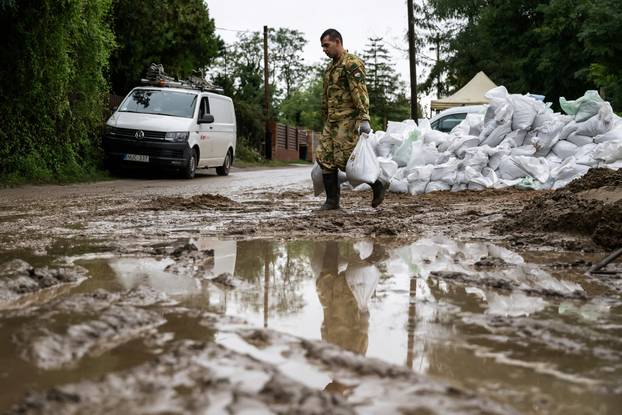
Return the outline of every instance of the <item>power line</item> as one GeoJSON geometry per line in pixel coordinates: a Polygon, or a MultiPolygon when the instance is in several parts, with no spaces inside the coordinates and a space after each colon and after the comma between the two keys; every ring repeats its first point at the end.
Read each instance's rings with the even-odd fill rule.
{"type": "Polygon", "coordinates": [[[231,29],[227,28],[216,27],[215,29],[218,30],[234,32],[243,33],[259,33],[258,31],[244,30],[231,29]]]}

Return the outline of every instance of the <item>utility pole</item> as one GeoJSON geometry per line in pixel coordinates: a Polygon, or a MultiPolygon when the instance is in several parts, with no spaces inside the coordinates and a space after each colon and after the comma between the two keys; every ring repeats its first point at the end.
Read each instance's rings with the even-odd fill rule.
{"type": "Polygon", "coordinates": [[[270,119],[269,108],[269,78],[268,55],[268,26],[263,26],[263,38],[264,60],[264,104],[265,126],[264,156],[268,159],[272,159],[271,149],[272,151],[272,140],[269,123],[270,119]]]}
{"type": "Polygon", "coordinates": [[[416,68],[415,31],[415,26],[414,15],[413,0],[407,0],[408,14],[408,30],[409,52],[411,94],[411,118],[417,122],[417,81],[416,68]]]}
{"type": "MultiPolygon", "coordinates": [[[[437,67],[438,67],[440,60],[440,36],[438,33],[436,36],[436,61],[437,67]]],[[[437,73],[437,99],[440,99],[440,69],[437,73]]]]}

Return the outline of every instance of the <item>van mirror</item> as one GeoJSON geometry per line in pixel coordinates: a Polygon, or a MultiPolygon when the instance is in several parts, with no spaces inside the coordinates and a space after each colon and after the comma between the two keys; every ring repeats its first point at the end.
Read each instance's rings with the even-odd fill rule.
{"type": "Polygon", "coordinates": [[[199,124],[208,123],[213,123],[214,121],[214,116],[211,114],[206,114],[199,118],[198,122],[199,124]]]}

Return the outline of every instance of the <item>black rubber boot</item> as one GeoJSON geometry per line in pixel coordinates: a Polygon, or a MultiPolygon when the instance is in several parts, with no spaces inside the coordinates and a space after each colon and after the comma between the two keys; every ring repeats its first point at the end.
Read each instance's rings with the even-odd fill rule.
{"type": "Polygon", "coordinates": [[[336,170],[335,172],[323,174],[323,181],[325,189],[326,197],[326,201],[319,210],[334,210],[339,209],[340,190],[338,180],[338,173],[336,170]]]}
{"type": "Polygon", "coordinates": [[[384,185],[380,180],[376,180],[371,186],[373,191],[373,197],[371,205],[374,208],[380,205],[384,199],[385,193],[387,186],[384,185]]]}

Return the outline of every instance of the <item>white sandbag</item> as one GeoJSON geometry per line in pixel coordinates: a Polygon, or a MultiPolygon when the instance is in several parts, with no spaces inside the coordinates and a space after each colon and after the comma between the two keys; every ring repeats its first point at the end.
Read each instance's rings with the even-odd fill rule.
{"type": "Polygon", "coordinates": [[[619,160],[622,160],[622,139],[618,139],[620,140],[608,141],[597,145],[593,152],[593,157],[596,159],[601,160],[605,163],[613,163],[619,160]]]}
{"type": "MultiPolygon", "coordinates": [[[[323,179],[323,173],[321,167],[315,162],[311,172],[312,184],[313,182],[314,195],[318,196],[324,192],[325,190],[323,179]]],[[[338,182],[340,186],[348,180],[345,173],[341,171],[338,171],[338,182]]]]}
{"type": "Polygon", "coordinates": [[[532,177],[538,180],[539,182],[544,183],[549,179],[550,173],[550,167],[546,159],[540,157],[518,156],[510,156],[511,159],[521,168],[525,171],[532,177]]]}
{"type": "Polygon", "coordinates": [[[561,140],[556,143],[552,148],[552,152],[554,152],[557,156],[561,158],[562,160],[572,156],[577,152],[578,146],[570,142],[565,140],[561,140]]]}
{"type": "Polygon", "coordinates": [[[440,131],[434,130],[429,130],[424,133],[423,140],[425,144],[434,144],[432,145],[437,146],[441,143],[449,141],[451,136],[448,134],[440,131]]]}
{"type": "Polygon", "coordinates": [[[621,160],[614,162],[605,164],[605,167],[614,170],[622,169],[622,160],[621,160]]]}
{"type": "Polygon", "coordinates": [[[524,145],[525,143],[525,139],[527,135],[527,130],[514,130],[507,135],[505,140],[513,140],[515,144],[515,147],[519,147],[524,145]]]}
{"type": "Polygon", "coordinates": [[[367,311],[369,301],[379,281],[380,273],[375,265],[367,265],[365,266],[349,266],[346,271],[345,276],[346,282],[356,301],[359,311],[363,312],[367,311]]]}
{"type": "Polygon", "coordinates": [[[511,132],[511,121],[507,121],[500,124],[491,132],[491,134],[482,141],[480,141],[480,145],[487,145],[491,147],[495,147],[499,145],[504,138],[511,132]]]}
{"type": "Polygon", "coordinates": [[[428,166],[420,167],[413,169],[411,173],[407,177],[408,182],[423,181],[429,182],[431,178],[432,171],[435,166],[429,165],[428,166]]]}
{"type": "Polygon", "coordinates": [[[398,193],[406,193],[408,192],[408,188],[409,182],[405,179],[401,179],[393,178],[390,183],[388,191],[398,193]]]}
{"type": "Polygon", "coordinates": [[[571,121],[571,122],[565,125],[561,130],[558,136],[559,140],[566,140],[569,136],[571,134],[575,132],[579,128],[579,124],[575,121],[571,121]]]}
{"type": "Polygon", "coordinates": [[[599,161],[594,158],[593,154],[594,150],[597,146],[597,144],[586,144],[578,149],[574,156],[577,164],[588,165],[586,166],[595,167],[599,161]]]}
{"type": "Polygon", "coordinates": [[[464,155],[465,151],[469,148],[477,147],[479,143],[479,138],[474,136],[463,135],[465,136],[458,136],[453,139],[450,146],[447,150],[447,152],[455,154],[457,157],[462,158],[464,155]]]}
{"type": "Polygon", "coordinates": [[[432,181],[427,184],[425,192],[427,193],[437,191],[443,191],[450,190],[452,185],[442,181],[432,181]]]}
{"type": "Polygon", "coordinates": [[[531,128],[534,129],[539,128],[546,124],[546,123],[551,122],[554,118],[554,112],[549,108],[545,108],[537,114],[535,118],[531,128]]]}
{"type": "Polygon", "coordinates": [[[513,107],[512,124],[512,130],[526,130],[530,128],[534,122],[535,118],[540,110],[545,106],[541,103],[527,96],[513,94],[509,97],[513,107]]]}
{"type": "Polygon", "coordinates": [[[321,167],[315,162],[311,172],[311,177],[313,185],[314,193],[315,197],[321,195],[325,190],[323,179],[323,175],[321,167]]]}
{"type": "Polygon", "coordinates": [[[468,189],[468,184],[466,183],[455,183],[455,184],[451,186],[451,192],[456,192],[463,191],[468,189]]]}
{"type": "Polygon", "coordinates": [[[471,177],[469,184],[469,189],[472,188],[471,184],[474,184],[483,188],[489,188],[494,187],[498,180],[497,175],[493,169],[489,168],[484,168],[481,173],[479,177],[471,177]]]}
{"type": "Polygon", "coordinates": [[[355,186],[361,183],[374,183],[380,175],[380,166],[378,160],[367,139],[367,134],[361,134],[357,143],[346,165],[346,174],[349,181],[355,186]]]}
{"type": "Polygon", "coordinates": [[[536,150],[535,156],[546,156],[552,147],[559,139],[560,132],[566,124],[563,121],[555,120],[535,130],[536,135],[531,140],[531,144],[535,146],[536,150]]]}
{"type": "Polygon", "coordinates": [[[489,158],[486,152],[482,151],[480,147],[474,147],[466,150],[464,155],[463,162],[464,166],[468,166],[478,171],[480,171],[489,164],[489,158]]]}
{"type": "Polygon", "coordinates": [[[554,153],[552,152],[551,152],[545,157],[549,162],[549,164],[553,163],[557,163],[558,164],[562,162],[562,159],[554,153]]]}
{"type": "Polygon", "coordinates": [[[429,181],[423,180],[417,180],[408,183],[408,192],[413,195],[426,193],[425,192],[429,181]]]}
{"type": "Polygon", "coordinates": [[[455,158],[445,163],[433,166],[430,181],[441,181],[446,183],[450,185],[454,184],[458,166],[458,162],[455,158]]]}
{"type": "Polygon", "coordinates": [[[390,159],[382,157],[378,157],[378,161],[380,166],[380,174],[379,179],[384,183],[390,183],[391,179],[397,174],[398,166],[396,162],[390,159]]]}
{"type": "MultiPolygon", "coordinates": [[[[501,162],[504,158],[510,154],[511,149],[507,148],[500,148],[498,147],[492,150],[496,150],[490,154],[489,159],[488,165],[491,169],[496,170],[499,168],[501,162]]],[[[484,147],[478,147],[481,148],[486,148],[484,147]]]]}
{"type": "Polygon", "coordinates": [[[528,175],[529,174],[516,163],[514,161],[512,156],[509,156],[502,159],[497,171],[499,177],[504,180],[512,180],[519,179],[528,175]]]}
{"type": "Polygon", "coordinates": [[[406,166],[409,168],[428,165],[429,164],[436,164],[439,154],[435,146],[431,145],[426,145],[421,140],[413,144],[411,152],[411,156],[406,166]]]}
{"type": "Polygon", "coordinates": [[[622,123],[617,125],[609,131],[603,134],[598,135],[594,137],[594,143],[600,144],[601,143],[622,139],[622,123]]]}
{"type": "Polygon", "coordinates": [[[558,189],[564,187],[573,180],[582,176],[588,171],[590,167],[585,165],[577,164],[574,157],[571,157],[559,166],[551,170],[551,177],[555,178],[555,182],[552,187],[552,189],[558,189]]]}
{"type": "Polygon", "coordinates": [[[582,135],[593,137],[606,133],[613,127],[613,112],[609,103],[604,103],[597,114],[584,122],[577,124],[576,133],[582,135]]]}
{"type": "Polygon", "coordinates": [[[379,142],[376,148],[375,152],[378,157],[389,158],[393,149],[394,145],[388,142],[379,142]]]}
{"type": "Polygon", "coordinates": [[[593,139],[591,136],[587,136],[579,134],[575,131],[567,137],[567,141],[572,143],[579,147],[583,146],[587,144],[591,144],[593,143],[593,139]]]}
{"type": "Polygon", "coordinates": [[[535,154],[536,150],[535,146],[531,145],[527,145],[519,147],[513,148],[512,148],[510,152],[511,155],[522,156],[532,156],[535,154]]]}

